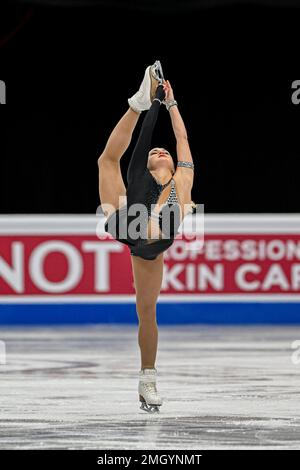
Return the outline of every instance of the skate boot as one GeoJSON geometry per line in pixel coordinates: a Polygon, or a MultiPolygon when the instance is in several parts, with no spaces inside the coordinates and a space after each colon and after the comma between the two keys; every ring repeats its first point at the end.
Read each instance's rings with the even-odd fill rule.
{"type": "Polygon", "coordinates": [[[139,373],[139,384],[138,389],[139,395],[139,399],[141,403],[140,409],[152,413],[159,412],[159,408],[162,404],[162,400],[157,391],[156,386],[156,382],[157,372],[155,368],[153,369],[142,369],[139,373]]]}
{"type": "Polygon", "coordinates": [[[143,80],[137,93],[135,93],[132,97],[128,99],[128,103],[131,108],[136,112],[140,113],[145,110],[148,110],[151,106],[152,102],[155,97],[156,90],[158,85],[162,84],[161,73],[160,74],[161,66],[158,65],[159,61],[156,61],[154,64],[147,67],[144,76],[143,80]]]}

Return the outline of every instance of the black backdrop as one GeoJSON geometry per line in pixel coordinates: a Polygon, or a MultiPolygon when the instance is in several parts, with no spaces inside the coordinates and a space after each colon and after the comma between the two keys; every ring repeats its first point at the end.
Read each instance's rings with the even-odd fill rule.
{"type": "MultiPolygon", "coordinates": [[[[7,88],[7,106],[0,106],[0,213],[94,213],[99,203],[97,189],[97,159],[113,126],[127,107],[127,98],[136,91],[147,65],[159,58],[173,86],[188,132],[196,169],[193,200],[204,203],[206,212],[300,212],[299,189],[299,124],[300,108],[291,103],[291,83],[298,78],[294,67],[299,59],[297,33],[300,22],[300,11],[295,8],[276,8],[239,5],[214,8],[199,8],[198,2],[188,2],[189,9],[160,8],[156,1],[153,9],[133,8],[136,2],[123,3],[121,7],[115,2],[109,6],[63,7],[30,5],[27,1],[17,6],[0,4],[0,79],[5,80],[7,88]]],[[[175,143],[167,112],[162,108],[152,144],[164,146],[175,154],[175,143]]],[[[139,128],[139,123],[132,143],[122,160],[123,178],[139,128]]]]}

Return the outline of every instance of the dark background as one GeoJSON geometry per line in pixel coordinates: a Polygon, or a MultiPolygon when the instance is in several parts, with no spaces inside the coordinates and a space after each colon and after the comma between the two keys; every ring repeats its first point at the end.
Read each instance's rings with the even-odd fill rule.
{"type": "MultiPolygon", "coordinates": [[[[161,60],[166,77],[171,83],[187,128],[195,166],[194,201],[205,204],[206,213],[239,212],[300,212],[299,183],[299,128],[300,108],[291,103],[291,83],[298,78],[300,9],[294,7],[284,8],[254,4],[201,7],[201,2],[163,2],[125,2],[86,2],[86,6],[55,6],[24,2],[0,6],[0,78],[7,84],[7,105],[0,108],[0,213],[94,213],[99,203],[98,192],[97,158],[103,149],[110,132],[127,107],[127,98],[136,91],[143,77],[145,67],[157,59],[161,60]]],[[[162,108],[152,144],[167,147],[175,157],[175,142],[168,113],[162,108]]],[[[141,118],[130,147],[122,159],[123,179],[141,123],[141,118]]]]}

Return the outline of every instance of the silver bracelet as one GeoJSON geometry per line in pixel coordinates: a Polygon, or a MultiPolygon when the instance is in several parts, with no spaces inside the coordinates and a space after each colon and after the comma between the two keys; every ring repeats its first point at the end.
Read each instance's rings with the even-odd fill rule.
{"type": "Polygon", "coordinates": [[[194,169],[194,164],[191,162],[182,161],[178,161],[177,163],[177,167],[185,167],[189,168],[194,169]]]}
{"type": "Polygon", "coordinates": [[[171,101],[166,101],[166,109],[169,111],[172,106],[178,106],[178,104],[176,100],[169,100],[171,101]]]}

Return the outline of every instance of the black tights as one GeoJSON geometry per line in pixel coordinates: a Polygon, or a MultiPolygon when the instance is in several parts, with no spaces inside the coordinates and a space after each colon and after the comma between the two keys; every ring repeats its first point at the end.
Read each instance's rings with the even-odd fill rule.
{"type": "MultiPolygon", "coordinates": [[[[136,145],[133,152],[127,172],[127,179],[128,185],[132,184],[145,170],[147,166],[148,158],[148,154],[150,150],[153,131],[156,123],[161,103],[156,100],[154,100],[144,119],[136,145]]],[[[161,102],[165,97],[165,92],[162,85],[159,85],[157,88],[155,98],[158,98],[161,102]]]]}

